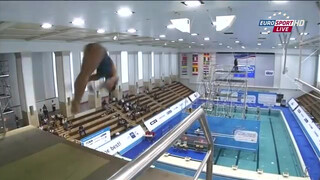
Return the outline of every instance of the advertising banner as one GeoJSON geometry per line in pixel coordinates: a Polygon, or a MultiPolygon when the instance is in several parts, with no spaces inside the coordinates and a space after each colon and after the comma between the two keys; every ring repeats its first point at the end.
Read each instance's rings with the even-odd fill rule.
{"type": "Polygon", "coordinates": [[[110,128],[108,127],[106,128],[105,128],[96,132],[95,133],[88,136],[80,140],[82,146],[84,146],[92,149],[96,149],[106,143],[110,141],[111,139],[110,132],[110,128]]]}
{"type": "Polygon", "coordinates": [[[135,127],[126,132],[110,141],[102,146],[101,146],[95,150],[102,152],[112,155],[118,153],[122,155],[123,154],[129,150],[141,141],[144,136],[145,133],[143,129],[140,125],[139,125],[135,127]]]}
{"type": "Polygon", "coordinates": [[[192,75],[198,75],[198,54],[193,54],[192,57],[192,75]]]}
{"type": "Polygon", "coordinates": [[[289,100],[288,104],[291,109],[291,110],[295,110],[298,106],[298,104],[295,99],[294,100],[293,98],[289,100]]]}
{"type": "Polygon", "coordinates": [[[308,140],[313,148],[319,159],[320,157],[320,131],[318,127],[317,126],[306,113],[299,105],[294,111],[294,112],[300,123],[303,127],[301,128],[305,130],[304,131],[308,140]]]}
{"type": "Polygon", "coordinates": [[[187,59],[188,61],[187,54],[181,54],[181,75],[188,75],[188,66],[187,63],[188,65],[187,59]]]}

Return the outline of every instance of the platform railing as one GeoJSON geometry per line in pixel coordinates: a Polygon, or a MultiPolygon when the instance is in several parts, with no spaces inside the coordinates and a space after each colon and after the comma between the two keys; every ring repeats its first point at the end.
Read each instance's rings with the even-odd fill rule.
{"type": "Polygon", "coordinates": [[[194,179],[198,179],[203,169],[206,164],[206,180],[212,180],[213,155],[214,150],[213,149],[213,141],[211,136],[211,132],[208,125],[205,114],[204,110],[200,107],[199,107],[177,125],[164,136],[156,142],[153,146],[149,147],[146,151],[134,160],[128,163],[107,180],[125,180],[134,179],[141,174],[151,166],[153,162],[157,160],[163,153],[167,151],[178,138],[197,120],[200,120],[200,123],[208,143],[208,149],[206,154],[197,171],[194,176],[194,179]]]}

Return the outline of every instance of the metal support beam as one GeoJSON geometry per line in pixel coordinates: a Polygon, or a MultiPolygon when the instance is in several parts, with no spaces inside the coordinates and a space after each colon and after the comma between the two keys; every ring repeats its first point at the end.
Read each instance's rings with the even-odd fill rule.
{"type": "Polygon", "coordinates": [[[79,29],[70,28],[69,29],[59,30],[61,31],[56,31],[52,32],[37,36],[25,39],[27,41],[37,40],[46,38],[59,35],[63,34],[77,31],[79,29]]]}
{"type": "Polygon", "coordinates": [[[5,30],[6,29],[11,27],[15,25],[17,23],[9,22],[1,22],[0,25],[0,32],[5,30]]]}
{"type": "Polygon", "coordinates": [[[302,79],[295,78],[295,82],[296,81],[306,86],[307,86],[315,91],[320,94],[320,90],[317,88],[311,85],[306,82],[301,80],[302,79]]]}
{"type": "Polygon", "coordinates": [[[108,37],[119,36],[119,33],[108,33],[110,34],[98,35],[93,35],[80,38],[70,39],[72,40],[67,40],[67,42],[71,42],[85,40],[93,39],[98,38],[103,38],[108,37]]]}

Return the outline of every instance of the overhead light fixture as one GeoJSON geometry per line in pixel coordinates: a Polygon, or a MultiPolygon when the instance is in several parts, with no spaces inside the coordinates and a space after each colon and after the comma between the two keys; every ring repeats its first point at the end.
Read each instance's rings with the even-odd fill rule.
{"type": "Polygon", "coordinates": [[[113,40],[117,40],[118,38],[119,37],[115,36],[114,35],[113,40]]]}
{"type": "Polygon", "coordinates": [[[165,47],[167,44],[168,43],[164,43],[165,47]]]}
{"type": "Polygon", "coordinates": [[[292,41],[296,40],[296,38],[292,37],[289,39],[292,41]]]}
{"type": "Polygon", "coordinates": [[[283,16],[286,16],[288,14],[284,13],[283,16]]]}
{"type": "Polygon", "coordinates": [[[268,19],[271,19],[272,17],[273,16],[269,16],[268,19]]]}
{"type": "Polygon", "coordinates": [[[306,32],[304,33],[300,33],[300,35],[306,35],[310,34],[306,32]]]}
{"type": "Polygon", "coordinates": [[[197,36],[199,34],[196,33],[192,33],[191,36],[197,36]]]}
{"type": "Polygon", "coordinates": [[[267,29],[265,26],[264,30],[266,31],[267,29]]]}
{"type": "Polygon", "coordinates": [[[126,31],[130,33],[135,33],[137,30],[133,28],[131,28],[126,31]]]}
{"type": "Polygon", "coordinates": [[[83,23],[85,23],[83,19],[79,18],[74,18],[72,22],[71,23],[76,26],[81,26],[85,24],[83,23]]]}
{"type": "Polygon", "coordinates": [[[172,19],[170,20],[172,24],[173,24],[175,28],[182,32],[185,32],[190,33],[190,20],[187,18],[181,18],[179,19],[172,19]]]}
{"type": "Polygon", "coordinates": [[[272,49],[276,48],[274,47],[273,45],[272,49]]]}
{"type": "Polygon", "coordinates": [[[171,41],[173,43],[176,41],[171,41]]]}
{"type": "Polygon", "coordinates": [[[257,43],[258,46],[261,46],[261,43],[257,43]]]}
{"type": "Polygon", "coordinates": [[[220,43],[218,44],[221,46],[224,44],[220,43]]]}
{"type": "Polygon", "coordinates": [[[160,38],[165,38],[167,36],[165,35],[159,35],[160,38]]]}
{"type": "Polygon", "coordinates": [[[240,41],[236,40],[235,43],[240,43],[240,41]]]}
{"type": "Polygon", "coordinates": [[[185,5],[188,7],[197,7],[203,4],[201,3],[203,2],[197,1],[185,1],[181,3],[185,5]]]}
{"type": "Polygon", "coordinates": [[[279,42],[278,46],[282,46],[281,42],[280,44],[279,42]]]}
{"type": "Polygon", "coordinates": [[[178,41],[182,41],[184,40],[180,38],[179,40],[178,38],[178,41]]]}
{"type": "Polygon", "coordinates": [[[273,16],[276,16],[276,13],[274,13],[273,16]]]}
{"type": "Polygon", "coordinates": [[[211,39],[209,37],[205,37],[204,39],[205,41],[209,41],[211,39]]]}
{"type": "Polygon", "coordinates": [[[289,1],[274,1],[276,0],[272,1],[272,2],[280,4],[287,3],[289,1]]]}
{"type": "Polygon", "coordinates": [[[170,29],[175,29],[175,26],[173,24],[169,24],[168,26],[167,24],[167,28],[170,29]]]}
{"type": "Polygon", "coordinates": [[[242,49],[245,49],[245,46],[241,46],[242,49]]]}
{"type": "Polygon", "coordinates": [[[44,29],[50,29],[52,26],[52,24],[48,23],[44,23],[40,26],[44,29]]]}
{"type": "Polygon", "coordinates": [[[105,33],[105,30],[103,29],[99,29],[98,28],[97,33],[101,34],[105,33]]]}
{"type": "Polygon", "coordinates": [[[216,26],[217,23],[214,21],[210,24],[214,25],[212,26],[216,26]]]}
{"type": "Polygon", "coordinates": [[[193,44],[196,42],[191,42],[193,44]]]}
{"type": "Polygon", "coordinates": [[[263,31],[265,32],[260,32],[260,34],[265,35],[269,34],[271,32],[267,31],[263,31]]]}
{"type": "Polygon", "coordinates": [[[134,12],[133,12],[128,8],[120,8],[116,13],[121,17],[127,17],[131,16],[134,12]]]}
{"type": "Polygon", "coordinates": [[[191,48],[191,46],[188,47],[191,48]]]}
{"type": "Polygon", "coordinates": [[[280,15],[281,15],[281,11],[277,13],[279,14],[280,15]]]}
{"type": "Polygon", "coordinates": [[[269,35],[271,31],[270,30],[266,32],[268,33],[269,35]]]}
{"type": "Polygon", "coordinates": [[[296,46],[293,48],[297,48],[297,46],[296,46]]]}
{"type": "Polygon", "coordinates": [[[230,46],[227,46],[227,48],[230,48],[230,46]]]}
{"type": "Polygon", "coordinates": [[[289,16],[285,17],[288,19],[291,17],[289,16]]]}
{"type": "Polygon", "coordinates": [[[234,15],[230,15],[228,16],[216,16],[216,31],[223,31],[231,27],[234,22],[236,18],[236,16],[234,15]]]}
{"type": "Polygon", "coordinates": [[[200,44],[202,46],[205,44],[200,44]]]}
{"type": "Polygon", "coordinates": [[[161,39],[157,38],[154,40],[158,41],[161,39]]]}

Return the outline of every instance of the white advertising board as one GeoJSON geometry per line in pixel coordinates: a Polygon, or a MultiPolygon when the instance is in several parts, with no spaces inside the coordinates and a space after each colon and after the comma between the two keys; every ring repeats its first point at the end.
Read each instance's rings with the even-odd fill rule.
{"type": "Polygon", "coordinates": [[[106,128],[105,128],[96,132],[95,133],[88,136],[80,140],[81,144],[82,145],[89,148],[94,149],[96,149],[106,143],[110,141],[111,139],[110,132],[110,128],[108,127],[106,128]]]}
{"type": "Polygon", "coordinates": [[[267,94],[259,93],[258,96],[258,102],[259,104],[270,105],[274,105],[276,104],[276,100],[277,96],[276,94],[267,94]]]}
{"type": "Polygon", "coordinates": [[[160,113],[155,116],[144,122],[145,125],[149,131],[152,131],[168,120],[175,115],[185,108],[187,106],[191,104],[191,102],[188,97],[171,106],[170,108],[166,109],[160,113]]]}
{"type": "Polygon", "coordinates": [[[198,100],[197,93],[197,92],[194,93],[189,96],[189,98],[192,102],[196,100],[197,98],[198,100]]]}
{"type": "Polygon", "coordinates": [[[318,127],[316,125],[311,119],[299,105],[294,112],[303,126],[305,130],[308,134],[307,139],[308,137],[309,142],[313,142],[311,144],[318,157],[320,157],[320,131],[318,127]]]}
{"type": "Polygon", "coordinates": [[[298,104],[295,99],[293,99],[293,98],[289,100],[288,104],[291,109],[294,110],[298,107],[298,104]]]}
{"type": "Polygon", "coordinates": [[[135,143],[139,142],[144,135],[145,133],[143,129],[140,125],[139,125],[117,137],[100,147],[95,150],[106,153],[112,155],[116,154],[118,152],[120,153],[130,149],[135,145],[135,143]]]}

